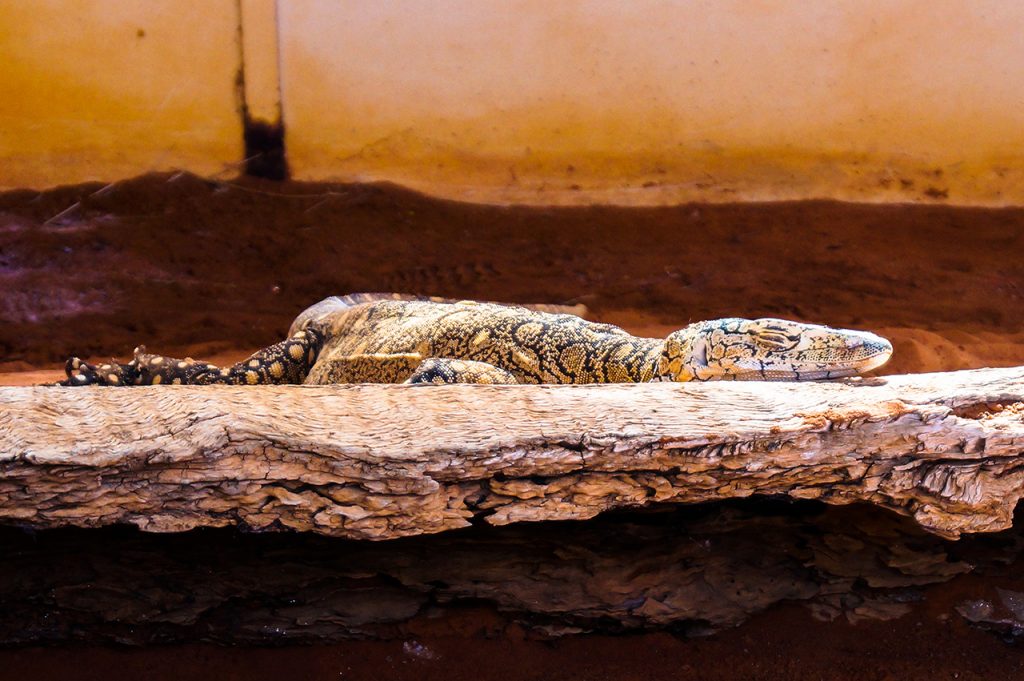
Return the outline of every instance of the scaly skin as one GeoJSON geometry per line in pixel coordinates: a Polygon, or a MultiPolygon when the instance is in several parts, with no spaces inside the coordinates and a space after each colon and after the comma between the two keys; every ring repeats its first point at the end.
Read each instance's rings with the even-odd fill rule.
{"type": "Polygon", "coordinates": [[[359,294],[329,298],[303,312],[293,324],[287,340],[261,351],[237,365],[223,369],[190,359],[178,360],[138,351],[128,364],[89,365],[75,358],[68,361],[66,385],[137,385],[161,383],[201,384],[334,383],[553,383],[558,384],[709,380],[812,380],[850,376],[881,366],[893,352],[890,343],[874,334],[773,319],[723,319],[695,323],[662,339],[636,337],[613,325],[592,323],[557,306],[517,306],[383,294],[359,294]]]}

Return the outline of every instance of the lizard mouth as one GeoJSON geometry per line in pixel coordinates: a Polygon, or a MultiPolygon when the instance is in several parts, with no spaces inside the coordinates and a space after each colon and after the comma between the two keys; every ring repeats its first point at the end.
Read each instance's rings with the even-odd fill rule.
{"type": "Polygon", "coordinates": [[[856,368],[857,373],[864,373],[877,368],[885,364],[891,358],[893,351],[892,346],[886,343],[886,347],[880,350],[872,356],[860,362],[856,368]]]}
{"type": "Polygon", "coordinates": [[[767,366],[740,372],[734,376],[734,380],[761,381],[800,381],[823,380],[852,377],[875,369],[885,364],[892,356],[893,348],[887,340],[876,336],[861,343],[848,348],[849,358],[838,358],[831,356],[818,361],[801,362],[791,367],[775,367],[767,366]]]}

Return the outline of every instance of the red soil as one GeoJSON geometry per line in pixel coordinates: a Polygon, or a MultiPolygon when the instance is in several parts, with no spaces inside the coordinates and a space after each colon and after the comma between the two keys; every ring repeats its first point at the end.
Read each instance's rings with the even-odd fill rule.
{"type": "Polygon", "coordinates": [[[147,176],[111,185],[83,185],[40,192],[19,191],[0,194],[0,372],[59,367],[67,355],[126,357],[139,342],[165,354],[237,357],[281,339],[295,313],[329,294],[382,290],[511,301],[584,302],[593,318],[616,323],[636,333],[659,335],[694,320],[725,316],[777,316],[878,331],[895,341],[896,354],[884,372],[911,372],[1019,364],[1024,358],[1024,210],[856,205],[831,202],[683,206],[667,208],[534,208],[469,205],[431,199],[393,187],[298,184],[216,183],[181,174],[147,176]]]}
{"type": "Polygon", "coordinates": [[[1024,651],[1009,646],[990,634],[969,628],[952,609],[958,598],[978,596],[978,578],[969,577],[928,589],[925,603],[912,613],[892,622],[866,621],[850,624],[843,619],[826,624],[813,619],[806,608],[795,604],[776,607],[737,628],[702,638],[688,639],[661,632],[618,636],[586,635],[542,640],[486,609],[469,609],[436,619],[422,617],[409,624],[406,637],[385,641],[351,641],[333,645],[274,648],[228,648],[201,644],[137,649],[88,647],[44,648],[0,651],[0,678],[64,681],[73,668],[76,681],[108,681],[112,679],[153,679],[214,678],[223,681],[256,681],[264,679],[337,679],[415,681],[613,680],[618,681],[788,681],[807,678],[817,681],[931,681],[942,678],[963,681],[999,681],[1024,678],[1024,651]]]}

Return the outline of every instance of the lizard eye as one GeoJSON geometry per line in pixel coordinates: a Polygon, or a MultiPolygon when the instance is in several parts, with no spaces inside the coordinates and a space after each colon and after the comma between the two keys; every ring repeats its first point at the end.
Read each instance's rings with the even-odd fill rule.
{"type": "Polygon", "coordinates": [[[790,338],[780,332],[768,331],[760,331],[755,334],[754,339],[756,343],[769,349],[778,350],[786,349],[791,347],[795,344],[790,338]]]}

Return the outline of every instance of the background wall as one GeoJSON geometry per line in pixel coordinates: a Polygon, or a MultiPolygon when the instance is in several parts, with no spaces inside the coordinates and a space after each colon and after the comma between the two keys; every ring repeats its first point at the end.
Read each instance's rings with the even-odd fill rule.
{"type": "MultiPolygon", "coordinates": [[[[297,179],[390,180],[440,195],[486,201],[658,203],[828,197],[875,201],[918,201],[978,204],[1024,204],[1024,4],[1007,1],[917,0],[839,0],[825,4],[786,0],[561,0],[395,0],[280,0],[276,8],[289,166],[297,179]]],[[[172,165],[212,173],[241,160],[240,130],[232,94],[237,58],[235,1],[94,2],[52,0],[0,8],[0,57],[13,66],[3,77],[0,183],[37,186],[95,177],[109,179],[172,165]]],[[[247,75],[257,91],[276,92],[277,49],[249,49],[247,75]]],[[[273,17],[272,0],[244,0],[247,13],[273,17]]]]}
{"type": "Polygon", "coordinates": [[[235,3],[225,0],[37,0],[0,3],[0,158],[0,187],[39,187],[91,179],[112,180],[156,169],[185,168],[204,174],[220,172],[239,161],[242,153],[241,124],[235,109],[234,81],[238,65],[235,3]]]}

